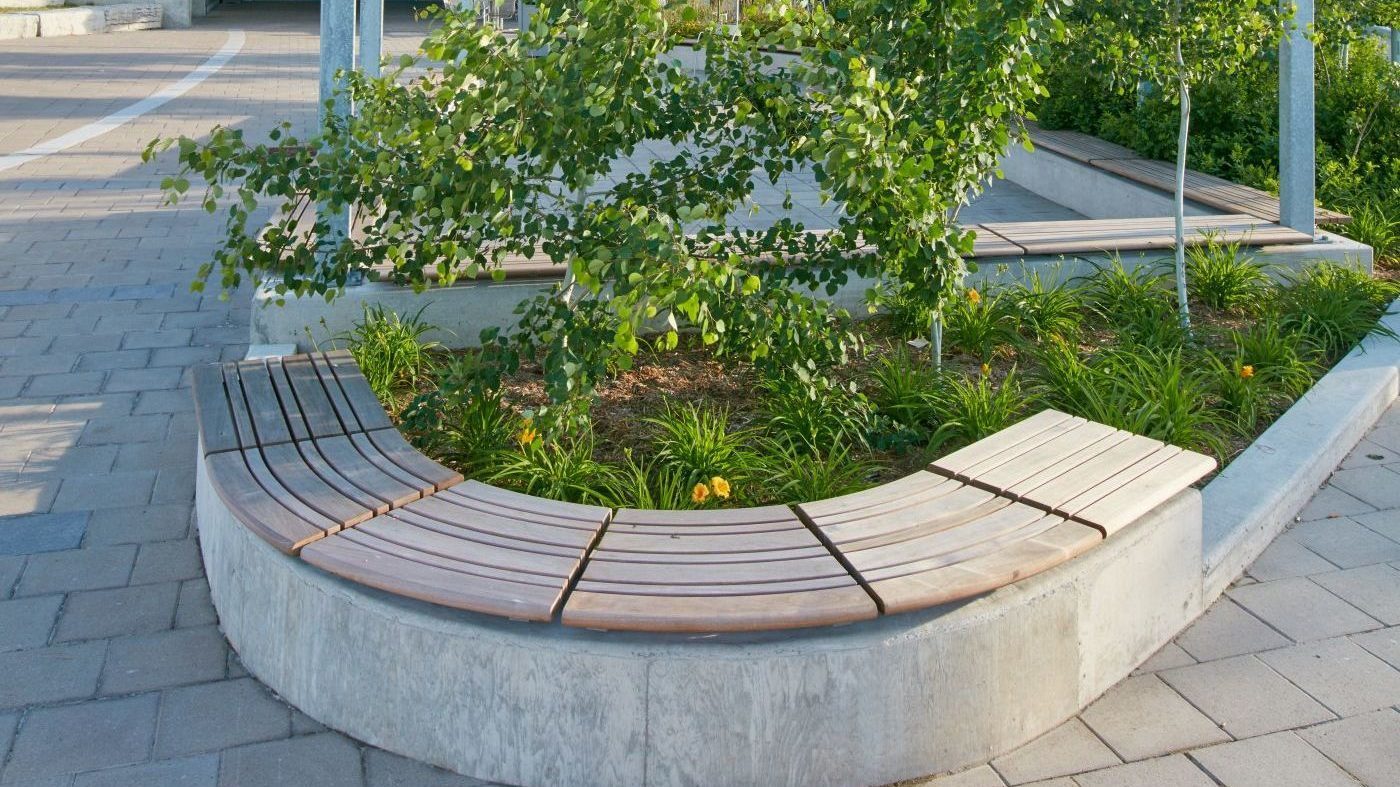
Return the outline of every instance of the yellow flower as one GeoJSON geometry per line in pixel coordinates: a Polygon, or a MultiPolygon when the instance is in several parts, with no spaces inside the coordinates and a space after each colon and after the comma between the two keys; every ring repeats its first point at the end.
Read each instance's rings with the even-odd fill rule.
{"type": "Polygon", "coordinates": [[[991,368],[989,364],[983,363],[981,366],[981,374],[985,377],[991,375],[991,368]]]}
{"type": "Polygon", "coordinates": [[[537,431],[532,427],[532,422],[527,420],[523,428],[516,438],[522,447],[532,444],[538,439],[539,435],[537,431]]]}
{"type": "Polygon", "coordinates": [[[728,499],[731,492],[731,488],[729,483],[725,478],[718,476],[710,478],[710,486],[717,497],[721,499],[728,499]]]}
{"type": "Polygon", "coordinates": [[[967,292],[966,297],[969,302],[974,305],[980,303],[982,297],[978,290],[974,288],[970,288],[967,292]]]}
{"type": "Polygon", "coordinates": [[[1239,373],[1241,378],[1245,379],[1249,379],[1253,377],[1255,373],[1254,367],[1251,365],[1243,365],[1241,368],[1239,373]]]}
{"type": "Polygon", "coordinates": [[[702,503],[710,497],[710,488],[703,482],[695,485],[692,491],[691,501],[697,504],[702,503]]]}

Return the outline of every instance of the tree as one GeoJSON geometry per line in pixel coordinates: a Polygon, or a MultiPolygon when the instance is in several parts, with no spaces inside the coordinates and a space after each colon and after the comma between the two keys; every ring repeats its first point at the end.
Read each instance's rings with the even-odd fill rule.
{"type": "Polygon", "coordinates": [[[481,276],[500,277],[508,255],[544,256],[570,273],[554,290],[523,305],[515,330],[483,332],[482,385],[490,387],[525,362],[540,362],[555,413],[577,414],[607,370],[629,366],[644,331],[659,330],[661,347],[675,347],[680,330],[692,331],[716,351],[813,378],[844,359],[852,343],[838,311],[814,294],[834,291],[854,272],[881,277],[898,290],[917,292],[935,314],[963,274],[973,235],[956,225],[956,212],[995,172],[997,159],[1015,133],[1014,121],[1038,90],[1031,46],[1052,27],[1059,0],[848,0],[834,16],[819,7],[800,14],[778,3],[769,10],[781,23],[735,36],[713,29],[699,34],[708,64],[703,77],[676,68],[665,54],[679,42],[656,0],[557,0],[545,3],[518,37],[482,26],[468,13],[445,11],[424,45],[425,63],[406,58],[385,76],[343,75],[357,113],[346,119],[329,114],[314,137],[294,140],[285,126],[264,144],[249,144],[236,129],[217,128],[204,143],[189,138],[153,141],[146,156],[175,145],[183,169],[167,183],[171,199],[181,199],[194,177],[205,181],[204,207],[227,210],[226,236],[214,260],[201,269],[196,288],[217,272],[225,290],[249,276],[274,278],[278,294],[336,296],[352,273],[387,263],[389,279],[419,289],[481,276]],[[789,220],[758,232],[729,228],[725,217],[749,203],[755,184],[809,166],[826,195],[843,203],[844,215],[836,231],[816,234],[789,220]],[[648,142],[667,143],[675,152],[639,173],[616,174],[613,164],[648,142]],[[317,204],[335,212],[356,204],[362,225],[352,237],[334,237],[317,204]],[[796,63],[777,63],[771,47],[798,48],[796,63]],[[269,203],[281,210],[265,227],[253,218],[269,203]]]}
{"type": "Polygon", "coordinates": [[[1135,91],[1145,82],[1174,97],[1179,108],[1174,199],[1175,235],[1175,274],[1179,316],[1183,328],[1190,329],[1185,260],[1184,198],[1187,155],[1190,133],[1192,89],[1203,80],[1240,71],[1270,48],[1280,37],[1285,17],[1277,0],[1086,0],[1071,14],[1069,56],[1087,56],[1111,78],[1114,85],[1122,91],[1135,91]]]}

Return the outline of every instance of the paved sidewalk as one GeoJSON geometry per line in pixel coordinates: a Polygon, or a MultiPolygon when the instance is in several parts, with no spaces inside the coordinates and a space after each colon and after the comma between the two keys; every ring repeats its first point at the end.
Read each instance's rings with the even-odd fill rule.
{"type": "Polygon", "coordinates": [[[1207,613],[1140,669],[1075,718],[1022,748],[986,765],[927,783],[939,787],[997,787],[1032,784],[1042,787],[1322,787],[1394,787],[1400,784],[1400,405],[1395,404],[1300,515],[1300,521],[1279,537],[1207,613]]]}
{"type": "MultiPolygon", "coordinates": [[[[0,785],[443,785],[476,783],[360,744],[323,727],[284,704],[244,672],[218,631],[192,528],[194,433],[188,369],[194,364],[243,355],[249,299],[189,294],[188,279],[207,256],[221,223],[195,206],[163,207],[158,187],[171,162],[143,168],[135,156],[154,135],[200,134],[216,123],[237,124],[254,136],[284,117],[305,126],[315,116],[315,6],[233,6],[193,29],[0,44],[0,156],[88,124],[178,79],[224,45],[228,28],[249,31],[244,51],[192,92],[131,123],[71,150],[0,173],[0,785]]],[[[1348,772],[1374,786],[1400,784],[1400,672],[1400,582],[1400,485],[1389,464],[1400,456],[1400,415],[1395,411],[1311,507],[1308,521],[1275,544],[1244,582],[1154,662],[1075,721],[1019,752],[940,784],[1012,784],[1099,768],[1079,784],[1211,784],[1205,769],[1225,785],[1346,784],[1348,772]]],[[[401,16],[391,20],[388,52],[405,51],[422,29],[401,16]]]]}

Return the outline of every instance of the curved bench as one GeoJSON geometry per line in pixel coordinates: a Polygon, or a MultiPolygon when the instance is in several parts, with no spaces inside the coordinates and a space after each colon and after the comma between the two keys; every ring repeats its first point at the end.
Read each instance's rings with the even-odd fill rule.
{"type": "Polygon", "coordinates": [[[333,352],[201,367],[194,378],[202,451],[210,481],[235,518],[278,549],[352,582],[444,606],[516,619],[595,629],[693,633],[775,630],[849,623],[964,600],[1049,569],[1083,553],[1186,488],[1215,467],[1211,458],[1049,409],[935,462],[926,470],[860,493],[792,506],[694,511],[618,510],[539,499],[465,479],[413,450],[394,427],[347,352],[333,352]]]}

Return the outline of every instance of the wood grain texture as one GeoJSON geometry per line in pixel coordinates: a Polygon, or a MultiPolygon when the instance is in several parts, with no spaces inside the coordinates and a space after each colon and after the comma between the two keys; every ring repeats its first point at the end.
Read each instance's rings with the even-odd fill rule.
{"type": "Polygon", "coordinates": [[[205,459],[211,484],[232,515],[245,526],[284,553],[294,554],[305,545],[323,537],[335,528],[336,524],[292,500],[289,492],[283,498],[268,490],[254,474],[241,451],[228,451],[210,455],[205,459]]]}
{"type": "Polygon", "coordinates": [[[196,418],[205,455],[225,451],[237,450],[240,445],[230,406],[229,396],[224,384],[223,372],[219,364],[204,364],[194,367],[192,394],[194,398],[196,418]]]}
{"type": "MultiPolygon", "coordinates": [[[[1030,254],[1061,254],[1091,251],[1113,252],[1172,249],[1175,245],[1175,227],[1173,217],[1144,219],[1103,219],[1045,222],[1009,222],[984,224],[984,228],[1022,247],[1030,254]]],[[[1252,215],[1235,214],[1216,216],[1187,216],[1185,223],[1187,245],[1201,245],[1211,242],[1254,245],[1299,244],[1312,242],[1312,236],[1252,215]]]]}
{"type": "Polygon", "coordinates": [[[878,609],[867,593],[809,529],[785,506],[763,508],[689,511],[619,510],[591,555],[577,586],[564,605],[563,621],[566,625],[624,630],[698,633],[776,629],[837,624],[875,617],[878,609]]]}
{"type": "MultiPolygon", "coordinates": [[[[393,424],[348,351],[331,351],[321,355],[320,359],[324,364],[321,378],[328,386],[332,379],[338,384],[355,420],[362,431],[392,428],[393,424]]],[[[318,357],[312,354],[313,363],[318,357]]],[[[343,422],[349,420],[342,415],[343,422]]]]}
{"type": "Polygon", "coordinates": [[[273,384],[271,374],[264,360],[239,362],[238,373],[242,386],[253,428],[256,434],[258,446],[291,442],[295,437],[289,425],[273,384]]]}

